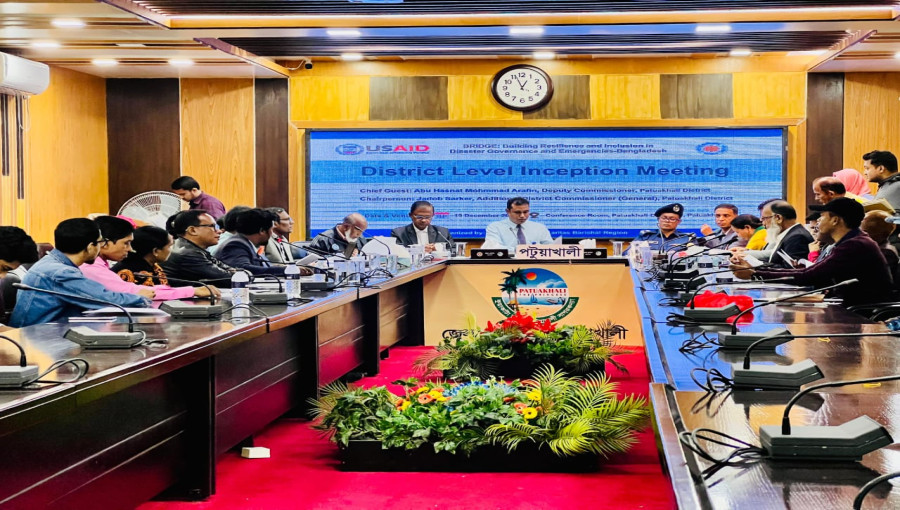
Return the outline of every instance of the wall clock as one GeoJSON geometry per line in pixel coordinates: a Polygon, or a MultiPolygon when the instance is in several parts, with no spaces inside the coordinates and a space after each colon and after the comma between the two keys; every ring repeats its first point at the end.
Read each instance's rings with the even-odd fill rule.
{"type": "Polygon", "coordinates": [[[546,72],[539,68],[531,65],[520,64],[508,67],[500,71],[495,75],[491,84],[491,89],[493,96],[499,103],[507,108],[518,111],[532,111],[541,108],[547,104],[553,95],[553,87],[551,78],[546,72]]]}

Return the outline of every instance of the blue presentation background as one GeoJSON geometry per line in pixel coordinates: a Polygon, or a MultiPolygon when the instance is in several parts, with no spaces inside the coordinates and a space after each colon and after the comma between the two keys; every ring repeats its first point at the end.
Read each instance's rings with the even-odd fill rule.
{"type": "Polygon", "coordinates": [[[681,230],[697,230],[703,223],[713,225],[712,210],[717,203],[734,202],[742,211],[757,215],[756,205],[769,198],[783,196],[784,148],[782,128],[704,129],[593,130],[312,131],[309,140],[309,228],[312,236],[335,225],[346,213],[358,211],[369,218],[369,235],[387,235],[392,228],[409,223],[409,206],[414,200],[427,199],[435,205],[435,223],[449,228],[456,238],[482,238],[486,224],[505,217],[505,201],[512,196],[523,195],[531,201],[531,209],[556,237],[631,238],[642,230],[657,228],[653,212],[664,203],[681,202],[686,212],[681,230]],[[696,167],[712,169],[714,175],[659,175],[659,169],[683,169],[696,167]],[[385,176],[383,170],[429,171],[434,174],[439,167],[445,175],[385,176]],[[555,175],[559,168],[571,172],[591,168],[597,175],[555,175]],[[658,175],[638,175],[639,168],[656,168],[658,175]],[[522,175],[522,167],[539,170],[541,175],[522,175]],[[560,143],[568,146],[564,155],[551,152],[560,143]],[[453,166],[459,174],[474,168],[478,175],[452,175],[453,166]],[[475,154],[452,154],[453,150],[481,150],[475,154]],[[486,150],[465,145],[496,146],[486,150]],[[395,153],[396,145],[408,150],[395,153]]]}

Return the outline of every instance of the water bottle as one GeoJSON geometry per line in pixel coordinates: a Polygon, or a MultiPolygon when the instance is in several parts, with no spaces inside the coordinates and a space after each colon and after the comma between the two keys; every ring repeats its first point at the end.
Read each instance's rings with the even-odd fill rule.
{"type": "Polygon", "coordinates": [[[237,307],[239,305],[246,305],[232,309],[232,317],[249,317],[249,309],[245,306],[250,304],[249,288],[250,278],[249,274],[242,270],[238,270],[231,276],[232,300],[232,305],[237,307]]]}
{"type": "Polygon", "coordinates": [[[300,272],[299,267],[295,264],[288,264],[285,268],[284,277],[285,275],[285,290],[289,300],[300,300],[301,291],[300,272]]]}
{"type": "Polygon", "coordinates": [[[698,267],[699,273],[703,275],[707,283],[713,283],[715,280],[715,274],[711,274],[714,272],[713,261],[712,257],[706,254],[700,257],[698,263],[698,267]]]}

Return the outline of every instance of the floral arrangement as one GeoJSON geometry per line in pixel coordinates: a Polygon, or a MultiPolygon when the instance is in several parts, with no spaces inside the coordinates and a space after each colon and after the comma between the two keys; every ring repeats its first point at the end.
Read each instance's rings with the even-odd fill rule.
{"type": "Polygon", "coordinates": [[[467,316],[468,326],[463,330],[451,330],[454,334],[444,336],[443,341],[435,350],[422,356],[415,361],[413,369],[416,375],[424,376],[434,371],[442,371],[446,377],[456,380],[466,380],[473,377],[483,378],[495,375],[515,375],[505,373],[503,363],[512,360],[522,360],[530,370],[545,363],[574,374],[586,374],[592,371],[603,371],[607,361],[623,372],[624,367],[612,359],[613,354],[628,353],[615,347],[613,338],[617,332],[624,329],[610,323],[594,329],[581,325],[560,325],[518,313],[495,324],[488,322],[483,330],[477,327],[473,316],[467,316]]]}
{"type": "Polygon", "coordinates": [[[333,441],[346,448],[352,440],[378,440],[384,449],[414,449],[430,445],[436,452],[467,453],[485,445],[501,445],[512,451],[524,442],[535,442],[539,448],[547,447],[560,457],[591,453],[606,456],[628,450],[634,441],[634,433],[644,426],[649,413],[644,397],[630,396],[619,398],[615,391],[615,384],[600,375],[590,375],[583,379],[570,377],[548,365],[538,370],[534,379],[506,382],[492,378],[464,383],[420,382],[415,378],[393,382],[404,387],[404,395],[394,395],[386,387],[350,388],[340,383],[327,386],[318,400],[313,400],[314,428],[321,430],[333,441]]]}

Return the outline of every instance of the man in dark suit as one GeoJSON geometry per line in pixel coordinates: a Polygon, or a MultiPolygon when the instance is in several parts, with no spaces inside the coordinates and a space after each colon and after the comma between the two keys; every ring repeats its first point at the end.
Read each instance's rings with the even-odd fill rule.
{"type": "Polygon", "coordinates": [[[809,254],[809,244],[813,242],[813,238],[803,224],[798,222],[795,208],[787,202],[782,200],[777,200],[763,206],[761,219],[766,227],[768,243],[763,250],[748,250],[737,254],[733,260],[736,263],[741,263],[743,256],[749,254],[763,262],[770,263],[774,266],[789,269],[794,267],[777,253],[781,251],[794,260],[806,259],[809,254]]]}
{"type": "MultiPolygon", "coordinates": [[[[260,247],[265,247],[271,237],[274,224],[278,217],[272,213],[262,209],[256,208],[239,213],[235,219],[236,230],[237,234],[225,242],[216,252],[216,258],[234,268],[245,269],[256,275],[271,275],[284,276],[285,265],[275,266],[265,256],[260,254],[260,247]]],[[[300,268],[302,273],[311,274],[306,268],[300,268]]]]}
{"type": "Polygon", "coordinates": [[[412,223],[402,227],[398,227],[392,230],[391,235],[398,240],[399,244],[406,246],[417,244],[424,244],[426,253],[435,252],[435,243],[449,243],[449,249],[452,255],[456,247],[449,231],[446,227],[431,225],[434,215],[433,205],[426,201],[417,201],[412,204],[409,215],[412,223]]]}

